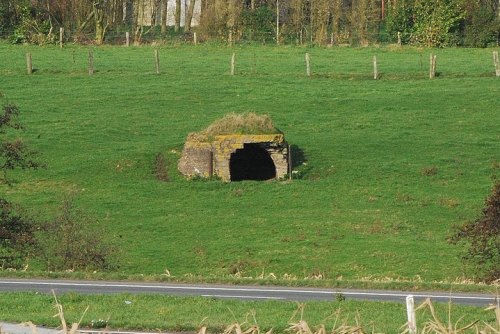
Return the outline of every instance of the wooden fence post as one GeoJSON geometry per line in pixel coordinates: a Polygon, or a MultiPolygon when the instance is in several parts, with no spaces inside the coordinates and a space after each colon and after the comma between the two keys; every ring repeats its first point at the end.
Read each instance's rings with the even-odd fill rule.
{"type": "Polygon", "coordinates": [[[26,54],[26,62],[27,70],[27,74],[31,75],[32,73],[33,68],[32,65],[32,56],[30,52],[29,52],[27,53],[26,54]]]}
{"type": "Polygon", "coordinates": [[[306,74],[309,78],[311,76],[310,61],[310,57],[309,53],[307,53],[305,54],[306,70],[306,74]]]}
{"type": "Polygon", "coordinates": [[[378,78],[378,69],[377,60],[376,56],[373,56],[373,70],[374,80],[377,80],[378,78]]]}
{"type": "Polygon", "coordinates": [[[159,57],[159,53],[158,49],[155,49],[154,51],[155,61],[156,73],[159,74],[160,74],[160,66],[159,57]]]}
{"type": "Polygon", "coordinates": [[[401,46],[402,44],[401,36],[401,32],[398,32],[397,35],[397,42],[398,46],[401,46]]]}
{"type": "Polygon", "coordinates": [[[230,72],[233,77],[235,74],[235,53],[233,52],[231,59],[231,65],[230,72]]]}
{"type": "Polygon", "coordinates": [[[94,73],[94,62],[93,53],[92,49],[89,49],[88,52],[88,71],[89,75],[93,75],[94,73]]]}
{"type": "Polygon", "coordinates": [[[65,28],[61,27],[60,26],[59,37],[60,48],[63,48],[63,39],[64,29],[65,28]]]}
{"type": "Polygon", "coordinates": [[[437,56],[431,53],[430,56],[430,65],[429,78],[432,79],[435,77],[436,71],[436,60],[437,56]]]}
{"type": "Polygon", "coordinates": [[[413,295],[408,295],[406,298],[407,315],[408,321],[408,330],[409,334],[417,334],[416,319],[416,315],[414,305],[414,299],[413,295]]]}
{"type": "Polygon", "coordinates": [[[197,44],[197,34],[195,31],[193,34],[193,40],[195,47],[197,44]]]}
{"type": "Polygon", "coordinates": [[[498,51],[493,51],[493,58],[495,70],[495,73],[496,77],[500,77],[500,63],[498,51]]]}
{"type": "Polygon", "coordinates": [[[126,47],[129,47],[130,43],[130,33],[128,32],[125,33],[126,37],[126,47]]]}
{"type": "Polygon", "coordinates": [[[292,164],[292,153],[291,146],[292,145],[288,144],[288,168],[289,180],[292,180],[293,165],[292,164]]]}

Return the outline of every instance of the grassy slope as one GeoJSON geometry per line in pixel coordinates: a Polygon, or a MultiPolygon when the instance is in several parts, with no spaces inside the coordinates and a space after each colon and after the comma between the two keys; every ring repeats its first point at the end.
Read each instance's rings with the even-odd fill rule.
{"type": "MultiPolygon", "coordinates": [[[[222,333],[223,329],[237,321],[245,329],[255,324],[252,314],[263,332],[273,328],[273,332],[283,333],[290,323],[300,321],[301,313],[295,313],[298,305],[290,302],[274,301],[249,301],[245,302],[210,298],[189,298],[143,295],[100,295],[102,296],[66,294],[57,298],[63,306],[66,322],[78,322],[89,305],[89,309],[82,320],[82,327],[88,327],[93,320],[108,320],[108,326],[113,329],[140,329],[158,331],[195,331],[201,326],[207,326],[210,332],[222,333]]],[[[334,325],[337,327],[344,323],[350,326],[355,326],[358,318],[359,324],[367,332],[388,333],[400,333],[406,321],[405,305],[401,303],[385,303],[346,301],[337,302],[311,302],[306,304],[302,315],[312,328],[324,324],[329,332],[334,325]]],[[[1,293],[0,312],[3,321],[32,321],[36,324],[57,327],[59,319],[52,317],[55,313],[53,296],[28,293],[1,293]]],[[[453,325],[458,322],[460,328],[475,320],[479,320],[479,327],[484,327],[483,322],[494,324],[495,314],[491,311],[486,311],[476,307],[452,305],[449,319],[453,325]]],[[[444,324],[448,324],[448,307],[445,303],[435,305],[438,317],[444,324]]],[[[417,326],[421,329],[424,323],[432,319],[428,309],[417,311],[417,326]]]]}
{"type": "Polygon", "coordinates": [[[480,210],[500,161],[498,100],[500,81],[492,76],[491,50],[463,49],[437,50],[439,79],[427,80],[428,50],[352,49],[348,48],[316,49],[257,47],[226,48],[181,46],[160,48],[162,75],[154,75],[153,48],[104,47],[93,50],[97,72],[93,77],[86,74],[86,47],[51,48],[0,46],[0,51],[0,91],[21,107],[27,131],[22,135],[42,153],[50,168],[44,171],[24,172],[14,188],[1,188],[11,198],[37,210],[52,211],[69,192],[78,192],[78,203],[110,228],[122,248],[120,272],[131,274],[160,274],[167,268],[175,277],[187,274],[218,277],[239,271],[245,276],[256,277],[263,272],[302,278],[321,273],[328,278],[361,279],[402,279],[430,281],[454,280],[464,274],[457,258],[458,249],[445,242],[451,226],[473,218],[480,210]],[[228,112],[268,113],[290,143],[302,149],[307,163],[299,168],[304,178],[290,182],[248,182],[225,184],[218,182],[187,182],[178,175],[175,166],[186,134],[203,128],[228,112]],[[171,163],[169,184],[157,182],[151,173],[155,153],[166,152],[171,163]],[[24,53],[30,49],[37,72],[32,77],[24,74],[24,53]],[[382,80],[371,80],[371,56],[377,54],[382,80]],[[306,50],[311,53],[313,78],[306,78],[303,57],[306,50]],[[237,77],[228,75],[231,52],[237,53],[237,77]],[[436,175],[424,175],[433,167],[437,168],[436,175]]]}

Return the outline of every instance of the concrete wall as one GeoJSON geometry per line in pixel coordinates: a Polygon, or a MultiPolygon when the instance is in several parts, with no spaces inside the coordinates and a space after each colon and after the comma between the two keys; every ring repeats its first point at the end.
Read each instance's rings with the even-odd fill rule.
{"type": "Polygon", "coordinates": [[[231,180],[230,167],[231,154],[237,150],[243,148],[244,144],[255,143],[259,143],[269,154],[274,163],[276,170],[276,179],[284,178],[288,173],[288,146],[282,134],[267,134],[265,135],[226,135],[216,136],[211,142],[202,142],[194,140],[190,140],[186,141],[178,167],[179,171],[184,175],[190,177],[197,175],[204,177],[211,176],[211,172],[223,180],[227,182],[231,180]]]}

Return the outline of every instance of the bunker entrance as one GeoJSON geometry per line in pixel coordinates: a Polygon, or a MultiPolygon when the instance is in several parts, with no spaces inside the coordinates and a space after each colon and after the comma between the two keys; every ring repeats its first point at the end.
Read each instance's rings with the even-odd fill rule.
{"type": "Polygon", "coordinates": [[[231,154],[230,161],[230,181],[257,180],[261,181],[276,178],[276,168],[274,163],[266,149],[264,149],[259,143],[247,143],[242,149],[238,149],[233,153],[231,154]]]}

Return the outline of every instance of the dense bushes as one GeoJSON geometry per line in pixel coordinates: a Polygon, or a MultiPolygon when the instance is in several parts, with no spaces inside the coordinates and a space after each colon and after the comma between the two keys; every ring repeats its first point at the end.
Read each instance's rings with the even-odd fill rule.
{"type": "Polygon", "coordinates": [[[34,232],[36,228],[34,222],[29,218],[18,212],[18,208],[7,200],[0,198],[0,265],[2,269],[9,268],[19,268],[25,265],[26,259],[34,249],[35,241],[34,232]]]}
{"type": "Polygon", "coordinates": [[[463,40],[463,44],[467,46],[478,47],[485,47],[489,45],[494,45],[498,43],[500,31],[500,17],[496,14],[491,5],[489,6],[478,0],[468,1],[465,10],[466,14],[462,23],[463,40]]]}

